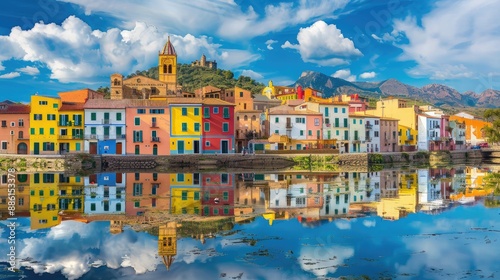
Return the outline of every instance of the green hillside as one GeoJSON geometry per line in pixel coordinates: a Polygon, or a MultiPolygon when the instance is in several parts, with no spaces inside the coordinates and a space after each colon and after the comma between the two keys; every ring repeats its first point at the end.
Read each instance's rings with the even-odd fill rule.
{"type": "MultiPolygon", "coordinates": [[[[182,86],[184,92],[194,92],[194,89],[209,85],[224,89],[231,88],[237,86],[250,91],[253,93],[258,93],[266,86],[265,85],[245,76],[241,76],[237,79],[234,78],[234,74],[229,70],[220,70],[222,69],[212,70],[212,69],[184,64],[177,64],[178,84],[182,86]]],[[[151,78],[158,79],[158,67],[154,67],[143,71],[137,71],[126,78],[129,78],[139,74],[151,78]]]]}

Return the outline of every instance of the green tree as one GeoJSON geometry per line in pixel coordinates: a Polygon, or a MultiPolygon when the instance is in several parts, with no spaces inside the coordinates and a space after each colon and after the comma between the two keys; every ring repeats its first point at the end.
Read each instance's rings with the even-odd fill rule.
{"type": "Polygon", "coordinates": [[[497,109],[489,109],[485,111],[484,115],[485,119],[492,123],[492,126],[484,127],[483,130],[487,138],[489,143],[496,143],[500,142],[500,108],[495,108],[497,109]]]}
{"type": "Polygon", "coordinates": [[[107,85],[106,87],[101,86],[97,89],[97,93],[98,92],[104,93],[104,97],[105,99],[109,99],[110,97],[110,89],[107,85]]]}

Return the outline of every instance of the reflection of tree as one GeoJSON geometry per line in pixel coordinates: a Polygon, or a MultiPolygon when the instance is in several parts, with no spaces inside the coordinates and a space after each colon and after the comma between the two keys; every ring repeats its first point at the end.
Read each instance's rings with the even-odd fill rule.
{"type": "Polygon", "coordinates": [[[484,187],[486,190],[490,190],[496,195],[500,195],[500,173],[488,173],[484,178],[484,187]]]}
{"type": "Polygon", "coordinates": [[[492,208],[499,208],[500,206],[500,199],[496,197],[487,197],[484,203],[485,207],[492,208]]]}

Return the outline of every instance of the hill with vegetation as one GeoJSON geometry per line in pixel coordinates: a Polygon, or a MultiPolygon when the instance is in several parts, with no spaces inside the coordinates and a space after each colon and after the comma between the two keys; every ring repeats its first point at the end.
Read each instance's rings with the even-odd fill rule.
{"type": "MultiPolygon", "coordinates": [[[[223,89],[233,88],[236,86],[250,91],[254,94],[260,93],[265,86],[265,85],[256,81],[249,77],[241,75],[236,79],[232,71],[219,69],[216,70],[198,66],[193,66],[186,64],[177,64],[177,80],[179,85],[181,85],[184,92],[194,92],[195,90],[204,86],[212,86],[223,89]]],[[[137,70],[136,72],[126,76],[126,79],[139,75],[145,76],[154,79],[158,79],[158,67],[156,66],[146,70],[137,70]]],[[[109,98],[109,86],[104,87],[102,86],[97,89],[97,91],[105,93],[105,98],[109,98]]]]}

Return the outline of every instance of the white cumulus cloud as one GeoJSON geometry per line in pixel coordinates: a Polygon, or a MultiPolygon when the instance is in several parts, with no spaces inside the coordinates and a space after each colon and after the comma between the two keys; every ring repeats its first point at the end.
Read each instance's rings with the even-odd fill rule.
{"type": "Polygon", "coordinates": [[[29,66],[27,66],[25,67],[16,69],[16,71],[17,71],[30,75],[38,75],[40,72],[38,68],[29,66]]]}
{"type": "Polygon", "coordinates": [[[356,81],[356,75],[351,75],[351,73],[350,69],[340,69],[342,70],[338,70],[333,74],[331,75],[332,77],[339,78],[352,82],[356,81]]]}
{"type": "Polygon", "coordinates": [[[162,31],[180,34],[216,34],[220,37],[231,40],[247,39],[273,32],[282,30],[287,27],[308,22],[318,18],[334,18],[335,12],[345,7],[349,0],[302,0],[295,3],[285,2],[274,2],[270,4],[264,4],[259,1],[253,3],[253,5],[259,5],[263,7],[244,6],[245,2],[240,5],[236,4],[233,0],[221,1],[206,0],[176,1],[153,0],[149,1],[123,0],[91,1],[83,0],[60,0],[81,6],[87,14],[95,13],[109,15],[124,23],[124,28],[132,28],[136,21],[147,22],[160,28],[166,28],[162,31]]]}
{"type": "Polygon", "coordinates": [[[365,72],[359,75],[360,78],[365,79],[371,79],[375,77],[376,75],[376,73],[372,71],[373,72],[365,72]]]}
{"type": "Polygon", "coordinates": [[[405,43],[395,44],[404,51],[401,60],[414,60],[418,65],[408,71],[410,75],[429,77],[433,79],[441,79],[476,78],[480,76],[487,76],[491,73],[498,72],[500,63],[500,53],[498,47],[500,43],[498,13],[500,6],[500,1],[480,0],[475,1],[459,0],[443,0],[436,3],[433,10],[420,18],[410,16],[402,20],[395,20],[393,31],[406,38],[405,43]]]}
{"type": "Polygon", "coordinates": [[[255,80],[259,80],[263,78],[263,75],[260,74],[252,70],[248,70],[246,69],[241,72],[242,77],[243,76],[246,76],[251,78],[255,80]]]}
{"type": "MultiPolygon", "coordinates": [[[[148,69],[157,64],[158,51],[162,49],[167,40],[168,34],[159,32],[156,27],[140,22],[136,22],[133,28],[125,30],[114,28],[105,31],[94,30],[85,22],[74,16],[70,16],[59,25],[53,24],[36,23],[32,29],[23,30],[19,27],[14,27],[9,35],[0,37],[0,48],[5,51],[0,52],[0,69],[2,62],[10,59],[33,62],[39,62],[50,70],[50,78],[64,83],[71,82],[93,83],[115,72],[126,74],[139,70],[148,69]]],[[[209,58],[215,59],[221,67],[232,69],[245,66],[256,60],[260,59],[260,55],[244,50],[224,48],[219,44],[213,43],[211,38],[204,36],[196,37],[188,33],[186,36],[170,35],[173,44],[180,60],[195,60],[204,52],[209,58]]],[[[28,66],[17,70],[26,74],[35,75],[39,73],[38,68],[28,66]]],[[[2,76],[5,78],[12,78],[20,72],[14,72],[2,76]]]]}
{"type": "Polygon", "coordinates": [[[328,24],[323,21],[318,21],[308,27],[301,28],[297,36],[298,44],[293,44],[287,41],[282,45],[282,48],[288,48],[297,50],[300,54],[303,61],[313,63],[324,66],[333,66],[337,65],[348,64],[352,58],[362,56],[362,54],[354,45],[353,41],[344,37],[341,31],[333,24],[328,24]]]}
{"type": "Polygon", "coordinates": [[[273,50],[272,44],[277,43],[278,41],[270,39],[265,42],[265,43],[268,50],[273,50]]]}
{"type": "Polygon", "coordinates": [[[0,75],[0,79],[10,79],[15,78],[20,76],[20,73],[18,72],[11,72],[9,73],[8,73],[0,75]]]}

